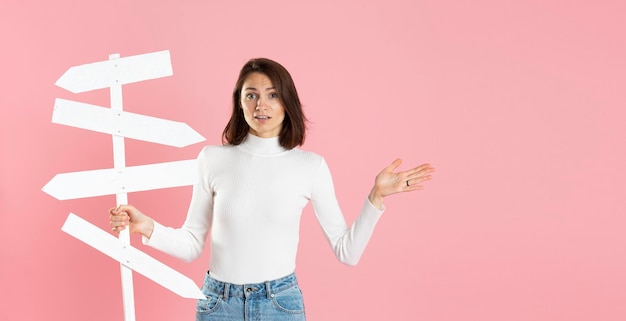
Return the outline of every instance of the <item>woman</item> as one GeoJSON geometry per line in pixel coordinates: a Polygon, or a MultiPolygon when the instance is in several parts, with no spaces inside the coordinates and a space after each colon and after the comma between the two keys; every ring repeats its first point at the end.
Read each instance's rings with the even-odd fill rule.
{"type": "Polygon", "coordinates": [[[224,146],[206,146],[198,156],[200,180],[194,187],[189,210],[184,225],[178,229],[164,227],[132,206],[124,205],[110,210],[110,223],[115,233],[129,227],[131,232],[142,234],[144,243],[186,261],[195,260],[203,250],[206,237],[210,234],[210,267],[201,290],[208,298],[197,302],[197,320],[272,320],[305,320],[304,305],[294,272],[301,211],[310,200],[316,216],[339,261],[352,265],[358,262],[384,209],[383,200],[387,195],[421,189],[421,183],[431,178],[430,173],[434,170],[428,163],[403,172],[393,173],[402,161],[398,159],[378,174],[373,187],[352,227],[348,227],[335,197],[331,174],[325,161],[320,155],[295,148],[303,144],[305,136],[305,119],[292,77],[283,66],[271,60],[262,58],[249,60],[241,70],[233,92],[233,108],[231,117],[223,133],[224,146]]]}

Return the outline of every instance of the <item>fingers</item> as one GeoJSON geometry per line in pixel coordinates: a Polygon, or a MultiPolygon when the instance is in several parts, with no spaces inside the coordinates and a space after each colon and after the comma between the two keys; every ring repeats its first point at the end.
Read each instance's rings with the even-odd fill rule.
{"type": "Polygon", "coordinates": [[[412,179],[418,177],[424,176],[434,172],[435,169],[429,164],[424,164],[419,166],[412,169],[408,170],[403,173],[402,174],[406,175],[407,179],[412,179]]]}
{"type": "Polygon", "coordinates": [[[123,206],[117,206],[119,207],[109,209],[110,217],[110,226],[114,232],[119,232],[125,229],[130,223],[130,217],[128,213],[124,210],[123,206]]]}
{"type": "Polygon", "coordinates": [[[424,190],[424,186],[422,185],[417,185],[417,182],[415,185],[411,185],[404,187],[403,188],[401,192],[408,192],[420,190],[424,190]]]}
{"type": "Polygon", "coordinates": [[[123,212],[126,212],[131,211],[135,208],[131,205],[118,205],[117,207],[113,208],[112,208],[108,211],[112,214],[119,214],[123,212]]]}
{"type": "Polygon", "coordinates": [[[429,175],[436,169],[429,164],[423,164],[405,172],[405,181],[406,185],[405,190],[408,191],[420,189],[423,189],[423,186],[419,185],[421,183],[428,180],[432,179],[432,175],[429,175]]]}
{"type": "Polygon", "coordinates": [[[408,171],[419,172],[430,172],[434,171],[434,167],[431,164],[427,163],[418,166],[408,171]]]}
{"type": "Polygon", "coordinates": [[[406,188],[409,188],[407,189],[412,190],[412,188],[418,187],[422,187],[423,186],[419,185],[421,183],[432,179],[432,176],[430,175],[425,175],[427,176],[422,176],[414,178],[408,179],[406,181],[406,188]]]}
{"type": "Polygon", "coordinates": [[[110,225],[113,231],[114,231],[118,232],[126,228],[129,224],[130,223],[129,218],[127,215],[112,215],[110,218],[110,225]]]}

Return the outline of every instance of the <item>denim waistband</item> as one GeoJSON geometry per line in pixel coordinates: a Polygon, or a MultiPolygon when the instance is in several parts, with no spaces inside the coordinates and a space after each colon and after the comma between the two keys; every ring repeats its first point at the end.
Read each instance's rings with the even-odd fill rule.
{"type": "Polygon", "coordinates": [[[266,298],[271,298],[274,294],[290,288],[297,285],[297,279],[294,273],[288,275],[279,279],[252,284],[232,284],[214,279],[207,273],[203,286],[203,290],[207,290],[219,295],[226,300],[230,297],[268,296],[266,298]]]}

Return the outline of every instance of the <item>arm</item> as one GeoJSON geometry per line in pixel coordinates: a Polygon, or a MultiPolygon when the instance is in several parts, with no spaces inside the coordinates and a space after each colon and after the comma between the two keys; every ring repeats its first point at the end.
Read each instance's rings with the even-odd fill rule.
{"type": "Polygon", "coordinates": [[[331,174],[326,163],[322,159],[317,175],[311,199],[316,216],[337,258],[343,263],[350,265],[356,265],[360,259],[374,230],[375,226],[384,210],[383,200],[386,196],[396,193],[424,189],[418,184],[431,178],[429,174],[434,170],[429,164],[422,165],[404,172],[397,173],[393,172],[402,162],[398,159],[378,174],[373,187],[361,210],[360,214],[349,228],[336,200],[331,174]]]}
{"type": "Polygon", "coordinates": [[[119,232],[128,226],[131,233],[142,234],[143,243],[185,261],[192,261],[201,255],[210,226],[213,204],[213,197],[211,191],[204,185],[204,163],[202,153],[198,160],[200,178],[193,188],[193,193],[186,220],[181,228],[177,229],[163,226],[131,205],[122,205],[110,210],[111,217],[110,221],[114,232],[119,232]]]}
{"type": "Polygon", "coordinates": [[[343,263],[350,265],[356,265],[360,259],[374,230],[375,226],[383,212],[383,209],[376,208],[366,199],[359,215],[350,227],[347,225],[335,195],[334,187],[330,171],[325,161],[322,159],[317,172],[311,196],[311,202],[317,219],[338,260],[343,263]]]}

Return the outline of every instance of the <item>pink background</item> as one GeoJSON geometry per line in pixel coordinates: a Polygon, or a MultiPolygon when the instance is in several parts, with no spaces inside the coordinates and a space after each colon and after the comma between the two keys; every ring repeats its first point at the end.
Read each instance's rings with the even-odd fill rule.
{"type": "MultiPolygon", "coordinates": [[[[625,47],[624,37],[626,4],[622,1],[400,1],[184,1],[30,1],[2,0],[0,7],[1,70],[0,119],[0,200],[2,205],[0,282],[2,289],[0,320],[123,320],[118,263],[59,230],[70,211],[108,231],[108,208],[116,204],[113,196],[60,202],[39,190],[57,173],[112,167],[111,136],[50,123],[55,97],[108,106],[107,89],[75,95],[53,84],[70,66],[104,60],[113,52],[126,56],[170,49],[175,76],[123,86],[125,110],[185,122],[205,136],[208,144],[218,144],[230,111],[230,92],[240,66],[250,57],[268,56],[282,63],[291,71],[312,124],[305,147],[327,157],[346,218],[352,222],[378,171],[398,156],[405,160],[402,170],[425,161],[434,164],[438,172],[425,191],[395,196],[385,201],[388,208],[359,266],[345,267],[335,260],[309,208],[304,212],[297,271],[304,291],[309,320],[626,320],[626,204],[625,47]]],[[[195,302],[176,295],[135,273],[136,320],[193,320],[195,302]]],[[[130,201],[165,224],[178,226],[184,218],[192,188],[187,187],[129,194],[130,201]]],[[[134,165],[194,158],[204,143],[178,148],[127,140],[127,165],[134,165]]],[[[189,265],[143,246],[135,236],[133,244],[200,283],[208,264],[208,252],[189,265]]]]}

